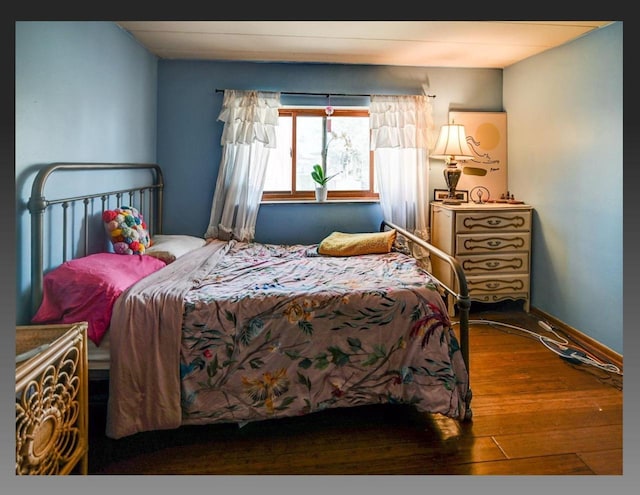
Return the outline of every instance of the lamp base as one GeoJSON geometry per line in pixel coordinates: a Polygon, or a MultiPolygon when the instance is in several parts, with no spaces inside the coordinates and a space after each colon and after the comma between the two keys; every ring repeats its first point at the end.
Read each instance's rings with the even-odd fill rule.
{"type": "Polygon", "coordinates": [[[444,204],[459,204],[463,202],[455,197],[455,193],[456,187],[461,176],[462,172],[457,166],[457,163],[454,161],[450,161],[447,165],[444,170],[444,176],[448,191],[447,197],[442,199],[444,204]]]}

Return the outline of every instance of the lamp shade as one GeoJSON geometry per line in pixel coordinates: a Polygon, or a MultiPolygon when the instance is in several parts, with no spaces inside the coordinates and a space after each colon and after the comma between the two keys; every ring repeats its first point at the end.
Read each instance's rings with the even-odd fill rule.
{"type": "Polygon", "coordinates": [[[464,126],[459,124],[448,124],[441,127],[440,133],[434,149],[432,153],[430,153],[430,157],[437,158],[448,159],[452,161],[473,159],[473,154],[468,145],[466,139],[466,135],[464,126]]]}

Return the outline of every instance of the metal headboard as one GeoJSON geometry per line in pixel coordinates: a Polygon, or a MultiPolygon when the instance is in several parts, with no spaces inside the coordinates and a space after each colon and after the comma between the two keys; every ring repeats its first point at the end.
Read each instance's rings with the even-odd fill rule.
{"type": "Polygon", "coordinates": [[[53,163],[41,169],[36,176],[32,185],[31,197],[28,202],[28,208],[31,215],[31,310],[34,315],[42,301],[44,268],[44,221],[45,213],[50,206],[61,205],[63,214],[62,227],[63,244],[62,249],[63,261],[67,260],[67,250],[68,229],[70,222],[68,215],[69,208],[76,204],[84,204],[84,213],[82,217],[84,255],[88,254],[90,225],[89,206],[93,200],[101,200],[101,210],[105,210],[110,200],[115,198],[117,207],[123,205],[126,198],[129,206],[144,205],[145,219],[152,233],[162,233],[163,192],[164,184],[161,168],[157,164],[137,163],[53,163]],[[124,189],[106,191],[84,195],[50,199],[45,196],[45,188],[47,181],[56,171],[78,171],[135,170],[148,170],[152,172],[151,183],[124,189]]]}

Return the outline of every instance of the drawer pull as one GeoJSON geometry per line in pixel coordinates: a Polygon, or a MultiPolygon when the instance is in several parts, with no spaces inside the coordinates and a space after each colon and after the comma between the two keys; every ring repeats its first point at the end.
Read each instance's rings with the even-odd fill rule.
{"type": "Polygon", "coordinates": [[[508,271],[521,270],[524,265],[523,259],[517,258],[489,259],[465,258],[462,262],[462,268],[466,271],[472,273],[477,272],[503,270],[508,271]]]}
{"type": "Polygon", "coordinates": [[[515,291],[519,290],[523,290],[524,286],[524,282],[521,280],[497,280],[486,280],[470,281],[470,288],[474,290],[476,285],[479,289],[497,290],[511,290],[515,291]]]}
{"type": "Polygon", "coordinates": [[[465,250],[470,251],[479,249],[504,250],[509,247],[516,249],[520,249],[524,247],[526,242],[524,238],[520,237],[503,238],[477,239],[472,238],[464,239],[461,245],[465,250]]]}
{"type": "Polygon", "coordinates": [[[525,218],[521,216],[514,216],[512,217],[491,215],[491,217],[483,216],[468,216],[463,219],[463,224],[467,229],[484,228],[495,228],[499,227],[502,229],[509,227],[519,229],[525,226],[527,222],[525,218]]]}

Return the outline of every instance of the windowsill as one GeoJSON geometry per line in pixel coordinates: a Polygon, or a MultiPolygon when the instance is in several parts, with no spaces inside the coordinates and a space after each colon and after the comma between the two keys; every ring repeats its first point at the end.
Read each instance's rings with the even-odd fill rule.
{"type": "Polygon", "coordinates": [[[355,198],[351,199],[343,198],[338,199],[328,199],[325,201],[318,201],[314,199],[306,199],[284,200],[271,200],[261,201],[260,205],[275,205],[298,204],[347,204],[352,203],[356,204],[371,203],[369,204],[379,203],[379,199],[369,198],[355,198]]]}

